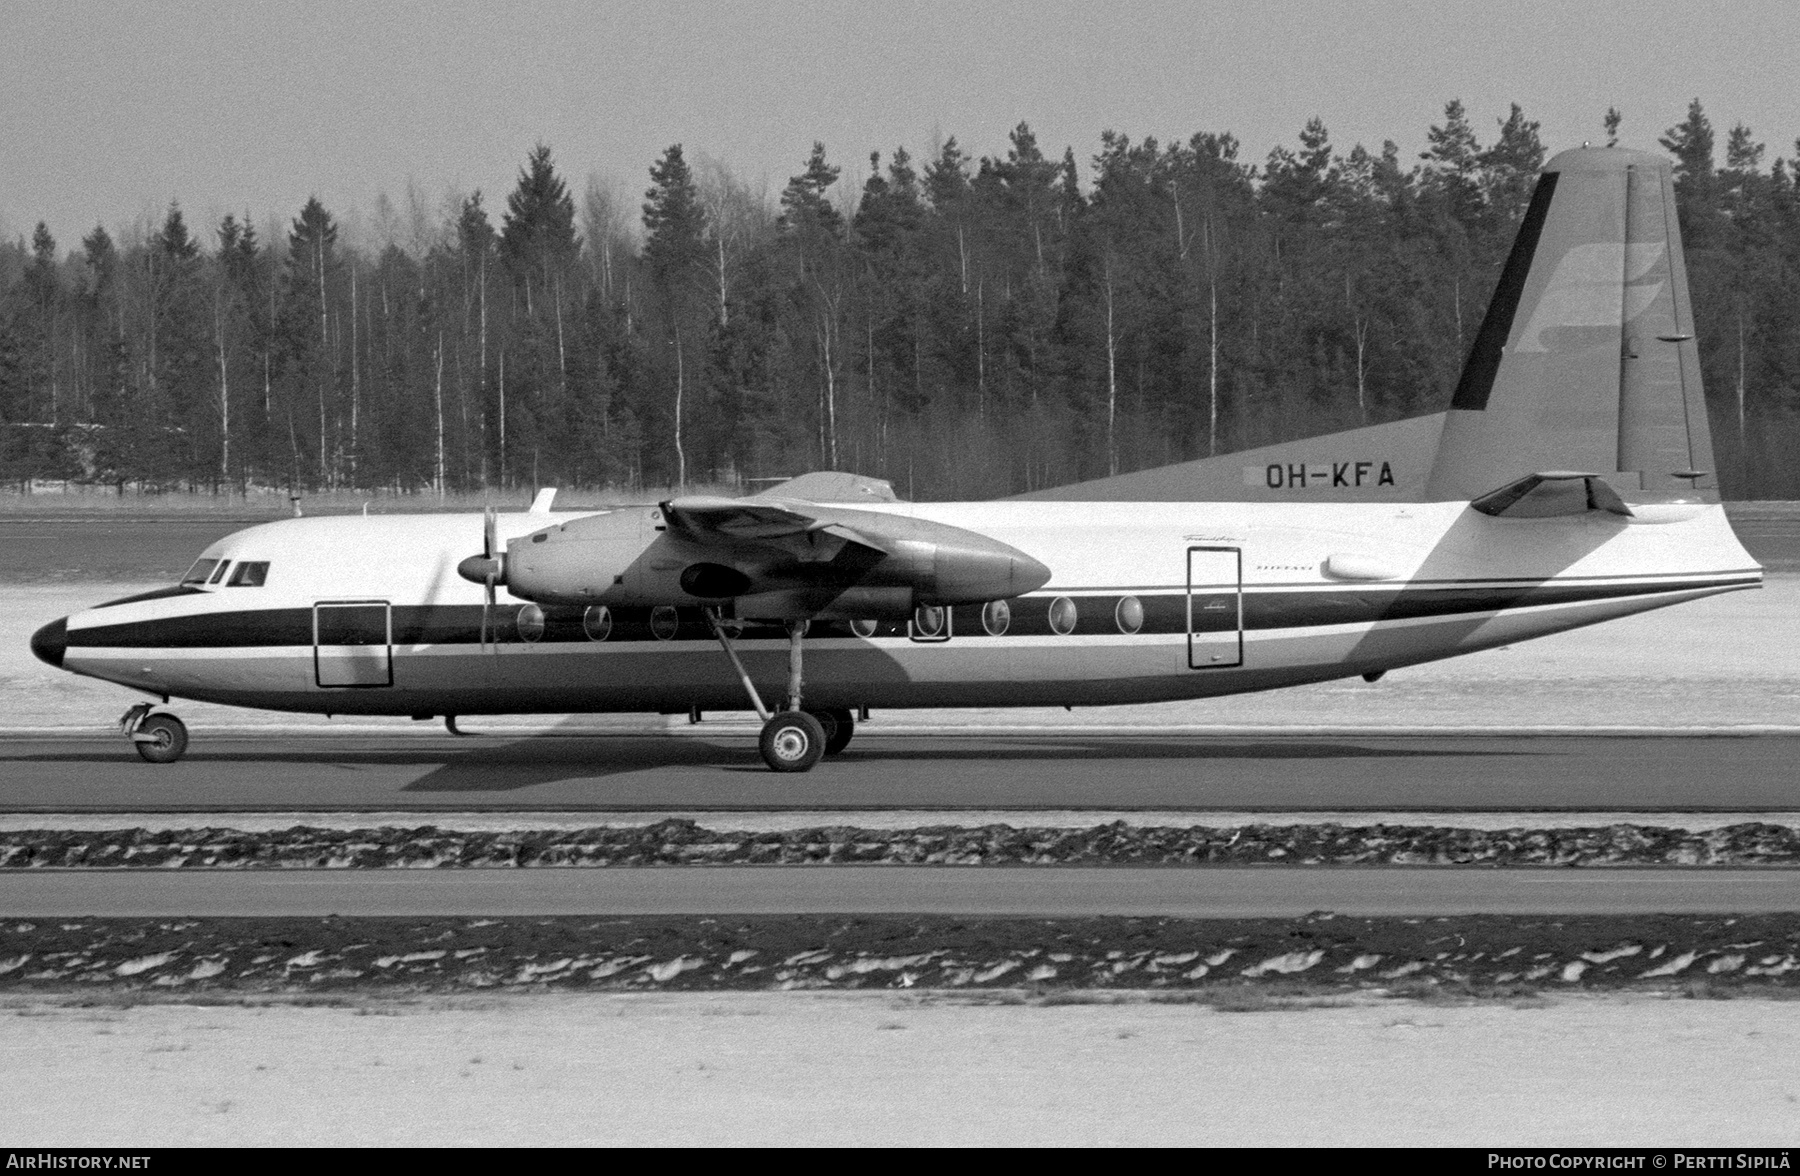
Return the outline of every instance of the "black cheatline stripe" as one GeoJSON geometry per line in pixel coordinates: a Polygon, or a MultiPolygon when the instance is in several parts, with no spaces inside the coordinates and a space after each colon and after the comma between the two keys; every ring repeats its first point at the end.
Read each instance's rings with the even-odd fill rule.
{"type": "Polygon", "coordinates": [[[1518,307],[1560,173],[1547,173],[1538,182],[1501,276],[1461,375],[1451,403],[1452,409],[1485,410],[1518,307]]]}
{"type": "MultiPolygon", "coordinates": [[[[1549,583],[1483,588],[1363,588],[1332,591],[1247,591],[1241,595],[1245,630],[1264,631],[1438,617],[1732,587],[1743,581],[1709,579],[1671,582],[1568,585],[1549,583]]],[[[69,630],[68,648],[184,648],[309,647],[313,644],[312,609],[281,609],[209,614],[69,630]]],[[[482,639],[480,605],[396,606],[391,619],[397,645],[475,645],[482,639]]],[[[1143,636],[1187,633],[1189,597],[1178,593],[1138,596],[1144,612],[1143,636]]],[[[1077,611],[1075,637],[1119,636],[1115,611],[1126,593],[1070,596],[1077,611]]],[[[1228,591],[1192,594],[1196,632],[1230,631],[1235,627],[1237,594],[1228,591]]],[[[1011,621],[1002,636],[1053,636],[1048,609],[1053,598],[1033,597],[1009,599],[1011,621]]],[[[593,644],[584,632],[581,609],[549,608],[541,644],[593,644]]],[[[650,627],[650,608],[618,608],[606,644],[659,641],[650,627]]],[[[682,607],[673,642],[713,641],[699,609],[682,607]]],[[[954,639],[986,639],[978,609],[968,605],[953,613],[954,639]]],[[[500,640],[520,644],[513,621],[521,605],[496,607],[493,622],[500,640]]],[[[810,638],[855,637],[847,622],[814,622],[810,638]]],[[[775,625],[748,625],[740,635],[745,640],[786,640],[785,630],[775,625]]],[[[905,623],[881,622],[875,637],[906,637],[905,623]]]]}

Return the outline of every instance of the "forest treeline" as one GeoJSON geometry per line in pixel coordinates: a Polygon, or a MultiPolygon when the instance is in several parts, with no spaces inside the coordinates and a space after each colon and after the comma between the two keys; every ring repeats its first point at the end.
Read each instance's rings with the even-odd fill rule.
{"type": "MultiPolygon", "coordinates": [[[[992,497],[1445,408],[1547,150],[1516,104],[1485,145],[1461,103],[1451,102],[1416,161],[1394,147],[1337,149],[1319,119],[1257,164],[1224,132],[1167,143],[1107,132],[1092,160],[1045,153],[1027,124],[1013,129],[1004,155],[971,159],[952,137],[925,159],[875,153],[856,192],[819,145],[773,201],[724,167],[665,151],[640,201],[590,180],[579,201],[545,145],[531,151],[500,208],[478,191],[450,198],[442,211],[377,209],[375,246],[353,247],[318,199],[259,233],[248,214],[190,227],[178,204],[117,240],[102,226],[65,250],[41,223],[30,239],[0,244],[0,477],[16,485],[56,478],[142,488],[459,491],[550,485],[623,488],[770,478],[830,467],[890,478],[906,497],[992,497]]],[[[1800,315],[1800,199],[1795,170],[1736,125],[1718,161],[1714,132],[1699,102],[1659,140],[1672,155],[1722,482],[1730,496],[1800,498],[1800,315]]]]}

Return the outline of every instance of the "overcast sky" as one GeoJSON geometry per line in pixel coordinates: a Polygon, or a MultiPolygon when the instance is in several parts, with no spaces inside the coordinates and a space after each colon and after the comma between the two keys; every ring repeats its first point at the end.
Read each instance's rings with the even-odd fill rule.
{"type": "Polygon", "coordinates": [[[1393,137],[1410,156],[1452,96],[1464,100],[1485,143],[1510,102],[1520,102],[1554,150],[1598,138],[1605,108],[1620,107],[1625,145],[1649,148],[1698,95],[1719,132],[1742,120],[1777,154],[1792,157],[1800,122],[1800,6],[1789,0],[1649,0],[1433,3],[1316,0],[799,3],[406,3],[0,0],[0,232],[16,236],[45,219],[65,250],[98,221],[115,228],[178,198],[193,220],[213,221],[227,210],[287,218],[314,192],[339,216],[367,215],[382,190],[399,199],[411,179],[438,201],[446,190],[482,188],[497,211],[527,150],[545,140],[577,190],[590,172],[611,178],[636,199],[654,157],[676,141],[778,191],[818,138],[850,177],[865,172],[868,151],[902,144],[922,156],[938,135],[953,135],[976,154],[1000,152],[1014,123],[1030,121],[1047,153],[1072,145],[1085,166],[1105,128],[1166,139],[1229,129],[1256,161],[1320,114],[1340,149],[1393,137]]]}

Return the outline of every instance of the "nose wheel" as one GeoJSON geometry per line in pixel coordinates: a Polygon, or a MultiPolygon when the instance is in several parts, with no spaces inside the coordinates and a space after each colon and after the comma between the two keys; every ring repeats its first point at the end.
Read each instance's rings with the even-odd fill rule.
{"type": "Polygon", "coordinates": [[[151,713],[149,704],[139,704],[130,709],[120,721],[121,730],[132,743],[141,758],[150,763],[173,763],[181,758],[188,746],[188,734],[184,723],[174,715],[164,712],[151,713]]]}

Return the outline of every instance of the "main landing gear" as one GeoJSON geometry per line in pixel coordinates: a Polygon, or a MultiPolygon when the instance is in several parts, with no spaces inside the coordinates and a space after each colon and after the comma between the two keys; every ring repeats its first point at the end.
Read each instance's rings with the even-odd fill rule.
{"type": "Polygon", "coordinates": [[[139,703],[128,710],[120,721],[120,729],[133,744],[141,758],[152,763],[173,763],[182,757],[188,745],[188,735],[185,725],[174,715],[164,712],[152,712],[150,703],[139,703]]]}
{"type": "Polygon", "coordinates": [[[785,710],[775,714],[766,707],[738,657],[730,633],[714,609],[705,610],[707,622],[736,671],[752,705],[764,724],[759,740],[759,749],[766,764],[776,772],[802,772],[810,770],[823,755],[835,755],[847,746],[854,732],[854,717],[848,709],[803,710],[801,703],[803,679],[802,641],[809,624],[805,621],[788,622],[789,666],[785,710]]]}

